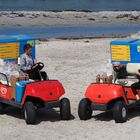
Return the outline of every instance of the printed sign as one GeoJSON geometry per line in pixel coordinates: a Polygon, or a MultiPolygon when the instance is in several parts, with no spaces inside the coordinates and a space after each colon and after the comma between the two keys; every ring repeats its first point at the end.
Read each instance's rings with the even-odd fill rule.
{"type": "Polygon", "coordinates": [[[140,52],[140,46],[137,46],[137,51],[140,52]]]}
{"type": "Polygon", "coordinates": [[[112,45],[111,48],[112,56],[112,60],[119,61],[130,61],[130,46],[128,45],[112,45]]]}
{"type": "Polygon", "coordinates": [[[11,43],[6,43],[0,44],[0,58],[2,59],[6,59],[4,60],[9,59],[13,59],[18,57],[19,55],[19,42],[15,42],[11,43]]]}
{"type": "Polygon", "coordinates": [[[30,46],[35,46],[35,41],[33,39],[32,41],[29,41],[26,43],[32,45],[30,46]]]}

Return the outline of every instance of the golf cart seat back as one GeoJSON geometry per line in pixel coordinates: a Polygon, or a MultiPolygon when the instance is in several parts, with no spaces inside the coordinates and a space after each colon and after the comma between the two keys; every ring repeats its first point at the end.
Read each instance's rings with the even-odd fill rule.
{"type": "Polygon", "coordinates": [[[134,74],[138,72],[138,69],[140,69],[140,63],[128,63],[126,66],[127,73],[130,74],[134,74]]]}

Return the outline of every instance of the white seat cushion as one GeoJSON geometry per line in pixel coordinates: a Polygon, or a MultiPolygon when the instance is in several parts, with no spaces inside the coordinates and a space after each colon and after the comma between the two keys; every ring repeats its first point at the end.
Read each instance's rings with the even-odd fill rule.
{"type": "Polygon", "coordinates": [[[139,68],[140,70],[140,63],[128,63],[126,66],[126,68],[127,72],[131,74],[131,73],[134,74],[132,73],[137,73],[138,71],[139,68]]]}
{"type": "MultiPolygon", "coordinates": [[[[1,83],[5,85],[7,85],[7,81],[3,80],[0,80],[0,84],[1,83]]],[[[8,82],[8,85],[11,86],[11,84],[12,83],[8,82]]]]}

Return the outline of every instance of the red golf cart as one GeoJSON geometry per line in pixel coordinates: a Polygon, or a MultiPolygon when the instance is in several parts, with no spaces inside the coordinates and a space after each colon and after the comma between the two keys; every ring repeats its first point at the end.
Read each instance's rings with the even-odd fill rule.
{"type": "MultiPolygon", "coordinates": [[[[138,77],[137,79],[136,74],[140,68],[140,39],[128,37],[129,38],[123,38],[116,40],[110,42],[111,61],[110,62],[114,72],[114,78],[115,79],[110,82],[96,83],[91,83],[87,89],[85,94],[85,98],[84,98],[80,101],[78,110],[78,114],[81,120],[86,120],[92,117],[92,111],[98,110],[105,111],[111,110],[113,113],[113,117],[115,121],[115,122],[120,123],[127,121],[128,117],[128,108],[130,107],[134,107],[139,104],[138,103],[134,94],[131,89],[131,85],[136,82],[138,82],[138,77]],[[116,66],[112,63],[116,63],[117,65],[116,66]]],[[[140,97],[140,90],[138,90],[138,93],[140,97]]]]}
{"type": "MultiPolygon", "coordinates": [[[[90,119],[92,115],[92,111],[98,110],[105,111],[111,110],[113,113],[113,117],[116,123],[122,123],[128,120],[128,108],[131,107],[138,105],[137,101],[136,103],[136,98],[134,94],[131,89],[131,84],[138,81],[138,79],[134,76],[125,76],[125,77],[117,79],[117,76],[114,82],[112,83],[91,83],[87,89],[85,94],[85,98],[84,98],[80,101],[78,110],[78,114],[81,120],[85,120],[90,119]]],[[[140,96],[140,91],[138,91],[138,92],[140,96]]]]}
{"type": "MultiPolygon", "coordinates": [[[[25,120],[27,124],[34,124],[36,121],[36,111],[37,109],[45,107],[46,109],[59,107],[60,109],[60,116],[62,120],[69,120],[71,116],[70,106],[70,102],[69,99],[65,98],[61,98],[64,94],[65,92],[62,84],[57,80],[49,80],[51,79],[44,80],[38,81],[40,80],[31,80],[26,76],[12,77],[11,81],[8,81],[8,79],[6,75],[2,73],[0,73],[0,113],[2,114],[7,106],[13,106],[21,109],[25,112],[24,113],[25,120]]],[[[41,63],[38,63],[33,66],[34,69],[38,69],[39,71],[43,68],[41,63]]]]}

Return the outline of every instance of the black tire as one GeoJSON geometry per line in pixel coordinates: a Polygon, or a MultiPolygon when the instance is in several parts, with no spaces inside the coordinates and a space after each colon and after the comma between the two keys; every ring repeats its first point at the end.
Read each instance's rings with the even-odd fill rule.
{"type": "Polygon", "coordinates": [[[81,100],[79,104],[78,111],[79,118],[82,120],[86,120],[90,119],[92,115],[91,102],[89,99],[85,98],[81,100]]]}
{"type": "Polygon", "coordinates": [[[60,104],[61,102],[60,109],[60,118],[63,120],[70,120],[71,116],[71,110],[70,103],[69,99],[65,98],[63,98],[62,100],[61,98],[60,104]]]}
{"type": "Polygon", "coordinates": [[[26,102],[24,106],[24,114],[25,120],[27,124],[34,124],[36,121],[36,112],[34,104],[31,102],[26,102]]]}
{"type": "Polygon", "coordinates": [[[6,105],[2,103],[0,103],[0,114],[4,114],[6,107],[6,105]]]}
{"type": "Polygon", "coordinates": [[[128,111],[127,107],[123,101],[118,101],[114,104],[113,109],[113,117],[116,123],[122,123],[127,121],[128,117],[128,111]]]}

